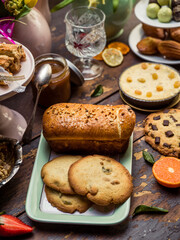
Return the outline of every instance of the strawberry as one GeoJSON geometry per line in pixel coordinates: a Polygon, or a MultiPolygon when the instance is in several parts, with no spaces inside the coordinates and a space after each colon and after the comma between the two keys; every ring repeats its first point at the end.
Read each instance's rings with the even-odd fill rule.
{"type": "Polygon", "coordinates": [[[24,223],[19,219],[13,216],[2,213],[0,213],[0,236],[14,236],[21,235],[27,233],[29,233],[33,231],[33,228],[29,226],[24,223]]]}

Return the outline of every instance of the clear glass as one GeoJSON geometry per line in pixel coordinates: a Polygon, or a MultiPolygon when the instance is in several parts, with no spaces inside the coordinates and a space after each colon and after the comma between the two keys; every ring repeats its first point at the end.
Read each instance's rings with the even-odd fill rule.
{"type": "Polygon", "coordinates": [[[104,48],[106,44],[106,35],[104,25],[105,18],[105,14],[101,10],[97,8],[82,6],[84,7],[78,7],[71,10],[65,15],[66,31],[65,44],[69,52],[74,55],[80,58],[76,60],[75,59],[74,63],[79,69],[83,75],[85,80],[90,80],[95,78],[101,75],[103,68],[100,62],[92,58],[100,53],[104,48]]]}

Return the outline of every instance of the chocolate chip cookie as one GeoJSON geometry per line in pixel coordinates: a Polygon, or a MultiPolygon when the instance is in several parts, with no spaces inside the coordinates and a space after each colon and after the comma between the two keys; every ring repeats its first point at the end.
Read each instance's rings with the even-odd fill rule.
{"type": "Polygon", "coordinates": [[[129,198],[131,194],[133,189],[132,178],[130,174],[126,168],[120,163],[114,159],[105,156],[97,155],[93,155],[91,156],[87,156],[79,160],[71,165],[68,173],[70,185],[74,190],[77,194],[85,196],[91,201],[96,204],[102,206],[106,206],[112,203],[115,204],[121,204],[125,202],[129,198]]]}
{"type": "Polygon", "coordinates": [[[68,171],[71,164],[72,164],[83,157],[76,155],[73,156],[71,155],[63,155],[65,156],[60,156],[46,163],[43,167],[41,171],[41,176],[43,180],[44,183],[51,188],[62,193],[69,194],[75,194],[73,190],[69,184],[68,179],[68,171]]]}
{"type": "Polygon", "coordinates": [[[92,204],[89,200],[82,196],[76,195],[72,195],[64,194],[60,192],[48,187],[49,186],[45,186],[45,191],[48,202],[54,207],[63,212],[72,213],[76,212],[74,211],[78,211],[81,213],[87,211],[92,204]]]}
{"type": "Polygon", "coordinates": [[[154,149],[158,150],[161,154],[175,157],[180,158],[180,109],[166,109],[166,110],[159,112],[150,114],[146,119],[145,122],[145,138],[146,142],[150,144],[154,149]]]}

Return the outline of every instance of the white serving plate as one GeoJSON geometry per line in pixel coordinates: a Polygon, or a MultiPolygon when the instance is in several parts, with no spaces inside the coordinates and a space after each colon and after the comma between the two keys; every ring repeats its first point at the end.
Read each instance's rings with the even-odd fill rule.
{"type": "MultiPolygon", "coordinates": [[[[23,45],[20,43],[15,41],[15,43],[20,44],[21,44],[24,50],[26,55],[26,59],[25,61],[21,61],[21,70],[16,74],[13,75],[15,76],[19,76],[24,75],[25,77],[25,79],[17,81],[12,81],[14,82],[9,83],[9,86],[0,86],[0,100],[3,100],[12,96],[16,94],[25,90],[25,86],[29,83],[33,75],[35,67],[35,63],[34,58],[30,51],[23,45]]],[[[5,38],[0,38],[0,43],[11,43],[5,38]]]]}
{"type": "Polygon", "coordinates": [[[147,61],[158,63],[161,63],[169,65],[173,65],[180,64],[180,60],[170,60],[165,58],[164,59],[162,55],[145,55],[140,53],[136,45],[141,40],[146,37],[146,36],[142,28],[142,24],[139,24],[132,30],[129,36],[128,42],[131,49],[136,55],[143,59],[147,61]]]}
{"type": "Polygon", "coordinates": [[[158,21],[160,20],[156,19],[151,19],[148,17],[147,17],[146,13],[146,9],[148,5],[149,1],[147,0],[143,0],[139,1],[136,5],[134,10],[135,12],[136,17],[142,22],[148,25],[161,28],[171,28],[180,27],[180,22],[175,22],[177,21],[172,20],[168,23],[162,23],[158,21]]]}

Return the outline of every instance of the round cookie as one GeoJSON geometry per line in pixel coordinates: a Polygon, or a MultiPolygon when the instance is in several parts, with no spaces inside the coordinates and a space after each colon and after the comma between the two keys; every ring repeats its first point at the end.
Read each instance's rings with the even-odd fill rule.
{"type": "Polygon", "coordinates": [[[130,196],[133,189],[132,178],[130,174],[126,168],[122,164],[115,160],[111,158],[105,156],[97,155],[91,155],[93,156],[88,156],[81,159],[71,165],[68,175],[70,184],[76,193],[85,196],[91,201],[98,205],[106,206],[112,203],[115,204],[121,204],[127,200],[130,196]]]}
{"type": "Polygon", "coordinates": [[[77,195],[71,195],[63,194],[60,192],[48,187],[49,186],[45,186],[45,191],[48,202],[54,207],[55,207],[59,210],[68,213],[74,213],[76,210],[82,213],[88,210],[88,209],[92,204],[89,200],[81,196],[77,195]]]}
{"type": "Polygon", "coordinates": [[[159,153],[160,153],[167,156],[171,156],[175,157],[180,158],[180,109],[166,109],[166,110],[155,113],[150,114],[145,120],[145,141],[151,145],[154,149],[159,151],[159,153]]]}
{"type": "Polygon", "coordinates": [[[79,156],[76,156],[67,155],[63,156],[62,156],[55,158],[44,165],[41,171],[41,176],[43,180],[44,183],[48,186],[53,189],[61,192],[67,194],[74,194],[74,192],[69,184],[68,179],[68,171],[71,164],[72,164],[83,157],[79,156]]]}

